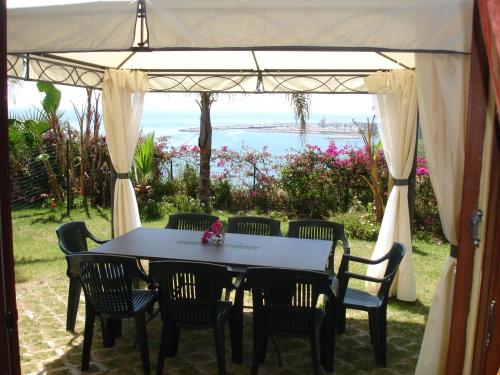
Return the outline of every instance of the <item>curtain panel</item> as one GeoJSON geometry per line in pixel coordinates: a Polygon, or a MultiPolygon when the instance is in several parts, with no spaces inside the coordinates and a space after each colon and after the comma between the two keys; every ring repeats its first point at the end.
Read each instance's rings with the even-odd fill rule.
{"type": "MultiPolygon", "coordinates": [[[[437,200],[443,231],[451,245],[457,245],[462,193],[466,127],[467,123],[467,108],[469,89],[470,56],[431,54],[416,54],[416,69],[418,101],[424,147],[431,181],[437,200]]],[[[448,349],[456,267],[456,259],[451,256],[445,262],[439,283],[431,305],[416,370],[417,375],[444,374],[448,349]]]]}
{"type": "MultiPolygon", "coordinates": [[[[378,72],[365,78],[365,83],[368,91],[376,95],[381,118],[381,124],[379,132],[390,174],[397,180],[401,180],[401,184],[395,184],[389,195],[376,245],[371,258],[376,259],[380,258],[388,252],[393,242],[397,241],[405,244],[407,250],[391,287],[391,295],[396,295],[398,299],[409,301],[416,301],[416,284],[412,253],[408,200],[408,180],[413,163],[416,137],[417,99],[415,81],[415,75],[413,71],[398,70],[387,72],[378,72]]],[[[383,278],[387,264],[387,261],[380,264],[368,266],[367,275],[378,278],[383,278]]],[[[367,283],[368,291],[374,292],[378,291],[379,284],[367,283]]]]}
{"type": "Polygon", "coordinates": [[[114,189],[113,222],[114,235],[119,236],[141,226],[137,203],[134,190],[128,174],[131,167],[139,135],[144,95],[148,88],[147,74],[139,71],[117,70],[112,69],[105,71],[103,85],[103,117],[107,143],[112,163],[118,176],[114,189]]]}

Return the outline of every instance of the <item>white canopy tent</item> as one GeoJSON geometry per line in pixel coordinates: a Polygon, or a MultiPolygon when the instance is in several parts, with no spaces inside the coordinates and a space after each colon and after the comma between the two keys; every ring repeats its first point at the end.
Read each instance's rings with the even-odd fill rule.
{"type": "MultiPolygon", "coordinates": [[[[450,181],[453,198],[461,197],[464,143],[464,137],[453,137],[454,144],[447,144],[446,134],[450,131],[465,134],[465,103],[456,95],[446,96],[447,73],[450,78],[461,77],[452,83],[466,92],[468,85],[466,56],[470,52],[472,29],[472,0],[384,0],[376,2],[369,0],[257,0],[247,1],[225,0],[174,0],[167,2],[147,1],[115,1],[43,6],[8,9],[8,76],[18,78],[97,88],[101,88],[106,71],[111,69],[140,70],[146,74],[150,91],[187,92],[211,91],[222,92],[279,92],[360,93],[367,92],[364,82],[365,77],[375,72],[416,68],[418,97],[428,95],[428,81],[437,72],[430,67],[450,58],[461,61],[453,71],[438,70],[443,82],[432,88],[441,92],[440,101],[425,106],[423,119],[447,115],[446,108],[455,108],[462,114],[451,123],[422,122],[423,131],[436,136],[440,140],[435,144],[444,152],[431,155],[445,161],[446,167],[454,170],[455,181],[450,181]],[[428,76],[418,79],[419,67],[414,65],[417,52],[428,76]]],[[[446,327],[449,323],[451,306],[437,303],[438,308],[431,309],[429,321],[433,324],[427,328],[417,370],[421,373],[438,373],[443,369],[448,344],[446,327]],[[437,334],[440,344],[435,345],[437,334]]],[[[456,207],[448,208],[436,177],[433,181],[445,227],[457,227],[456,207]]],[[[446,264],[436,301],[448,298],[453,294],[453,257],[446,264]]],[[[449,238],[453,245],[457,245],[455,238],[449,238]]],[[[394,222],[388,229],[401,224],[394,222]]]]}
{"type": "Polygon", "coordinates": [[[273,1],[256,0],[250,1],[165,1],[115,1],[68,4],[50,5],[14,8],[23,2],[14,1],[8,11],[8,76],[96,88],[101,88],[105,68],[137,69],[148,73],[150,91],[183,92],[187,91],[276,92],[304,91],[313,92],[365,92],[362,77],[378,70],[415,68],[413,52],[470,52],[470,29],[471,5],[470,0],[452,1],[407,1],[387,0],[374,4],[369,0],[348,1],[314,0],[273,1]]]}

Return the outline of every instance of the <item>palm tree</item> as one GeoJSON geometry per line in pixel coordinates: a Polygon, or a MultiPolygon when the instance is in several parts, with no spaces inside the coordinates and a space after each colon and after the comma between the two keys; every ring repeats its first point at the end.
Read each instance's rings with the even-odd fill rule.
{"type": "Polygon", "coordinates": [[[206,209],[209,207],[210,191],[210,164],[212,144],[212,129],[210,115],[211,104],[216,100],[215,95],[209,92],[202,92],[200,95],[200,101],[197,102],[200,108],[200,132],[198,144],[200,149],[200,173],[199,196],[200,201],[206,209]]]}

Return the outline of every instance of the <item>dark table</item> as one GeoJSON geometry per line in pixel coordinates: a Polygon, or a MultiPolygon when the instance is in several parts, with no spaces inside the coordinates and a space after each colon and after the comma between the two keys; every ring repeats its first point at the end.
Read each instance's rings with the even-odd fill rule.
{"type": "Polygon", "coordinates": [[[254,266],[277,267],[318,271],[324,271],[332,245],[331,241],[301,239],[296,238],[249,235],[227,233],[223,244],[219,246],[201,243],[202,232],[167,229],[145,228],[138,228],[116,238],[93,250],[98,253],[131,256],[143,259],[154,260],[181,260],[207,262],[242,268],[254,266]]]}
{"type": "MultiPolygon", "coordinates": [[[[200,243],[203,232],[168,229],[145,228],[137,228],[94,249],[93,252],[111,255],[131,256],[142,259],[153,260],[173,260],[207,262],[225,265],[232,271],[242,271],[251,266],[274,267],[318,271],[325,271],[326,264],[332,247],[332,241],[302,239],[286,237],[248,235],[229,233],[225,234],[224,244],[218,245],[200,243]]],[[[114,346],[114,338],[121,334],[121,322],[109,322],[112,331],[105,334],[104,346],[114,346]]],[[[239,326],[243,329],[243,292],[235,297],[235,310],[241,312],[233,319],[238,319],[239,326]]],[[[242,351],[233,351],[233,361],[238,363],[242,361],[242,351]]],[[[233,349],[242,346],[232,342],[233,349]]],[[[328,367],[333,369],[333,362],[328,367]]]]}

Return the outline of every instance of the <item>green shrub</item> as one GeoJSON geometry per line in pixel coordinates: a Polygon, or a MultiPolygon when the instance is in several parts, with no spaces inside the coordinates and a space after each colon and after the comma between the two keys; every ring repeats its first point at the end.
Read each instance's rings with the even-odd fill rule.
{"type": "Polygon", "coordinates": [[[155,220],[159,219],[163,217],[162,206],[159,202],[158,202],[151,199],[144,204],[139,207],[141,219],[145,220],[146,221],[155,220]]]}
{"type": "Polygon", "coordinates": [[[414,213],[414,220],[413,233],[414,237],[425,240],[444,239],[444,236],[440,220],[437,202],[431,183],[430,178],[426,170],[424,171],[418,171],[424,168],[417,168],[416,191],[414,213]]]}
{"type": "Polygon", "coordinates": [[[322,218],[327,217],[330,210],[335,209],[338,205],[338,196],[335,192],[335,185],[332,175],[331,158],[328,160],[317,146],[308,146],[307,150],[289,157],[288,162],[281,172],[281,183],[283,190],[287,193],[290,209],[299,216],[304,216],[314,218],[322,218]]]}
{"type": "Polygon", "coordinates": [[[216,180],[212,182],[211,186],[213,205],[219,209],[226,209],[230,207],[232,202],[231,184],[229,180],[223,179],[225,180],[216,180]]]}
{"type": "Polygon", "coordinates": [[[194,166],[186,164],[182,174],[181,183],[182,189],[185,194],[190,197],[194,198],[198,198],[199,180],[199,176],[194,166]]]}
{"type": "Polygon", "coordinates": [[[202,212],[202,211],[199,199],[191,197],[185,194],[177,194],[172,197],[168,197],[167,200],[172,203],[172,204],[178,212],[189,212],[198,213],[202,212]]]}
{"type": "Polygon", "coordinates": [[[357,198],[353,198],[353,204],[347,212],[338,214],[334,218],[335,221],[344,225],[345,233],[348,238],[356,238],[362,240],[373,241],[377,240],[378,234],[380,230],[380,224],[378,224],[374,213],[373,204],[370,204],[365,207],[357,198]]]}
{"type": "Polygon", "coordinates": [[[153,182],[152,186],[154,194],[154,199],[157,201],[161,201],[164,196],[173,196],[181,190],[180,183],[175,179],[172,180],[158,181],[153,182]]]}
{"type": "Polygon", "coordinates": [[[253,201],[250,193],[247,189],[239,188],[234,188],[231,194],[232,198],[231,203],[229,209],[231,212],[235,212],[248,210],[253,207],[253,201]]]}

